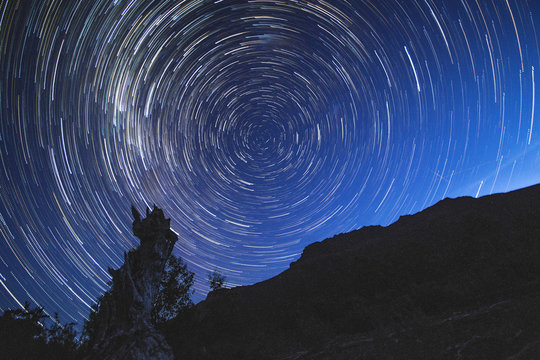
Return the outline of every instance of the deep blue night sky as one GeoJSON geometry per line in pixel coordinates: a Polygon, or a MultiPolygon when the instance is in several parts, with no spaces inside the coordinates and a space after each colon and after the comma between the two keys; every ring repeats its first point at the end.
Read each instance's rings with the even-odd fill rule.
{"type": "Polygon", "coordinates": [[[284,271],[309,243],[371,224],[387,225],[402,215],[417,212],[446,197],[477,196],[506,191],[540,182],[540,122],[534,100],[540,92],[540,17],[538,0],[498,0],[160,1],[0,0],[0,309],[17,307],[26,300],[60,315],[61,320],[82,322],[96,298],[107,289],[108,267],[120,267],[124,252],[139,243],[131,231],[131,203],[141,211],[155,203],[163,209],[180,238],[174,250],[196,274],[196,299],[203,299],[208,289],[205,276],[215,268],[227,276],[229,286],[255,283],[284,271]]]}

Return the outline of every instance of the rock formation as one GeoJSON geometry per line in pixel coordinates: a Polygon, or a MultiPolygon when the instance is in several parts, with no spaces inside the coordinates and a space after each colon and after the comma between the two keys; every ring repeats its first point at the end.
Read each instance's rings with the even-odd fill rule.
{"type": "Polygon", "coordinates": [[[309,245],[298,260],[279,276],[254,285],[214,291],[191,312],[169,323],[167,338],[178,359],[210,360],[217,359],[280,359],[284,360],[353,359],[539,359],[540,351],[540,257],[540,185],[510,192],[474,199],[469,197],[444,200],[418,214],[403,217],[388,227],[372,226],[309,245]]]}
{"type": "Polygon", "coordinates": [[[145,359],[174,359],[172,351],[162,334],[156,330],[152,323],[151,316],[154,296],[157,291],[164,270],[165,264],[171,253],[178,236],[170,230],[170,220],[165,218],[162,210],[154,206],[153,212],[146,208],[146,218],[141,220],[140,215],[133,206],[132,211],[134,217],[133,232],[141,240],[138,248],[125,254],[125,261],[123,266],[116,270],[109,269],[112,279],[112,288],[100,299],[98,312],[94,315],[93,335],[91,341],[91,353],[87,358],[88,360],[145,359]]]}

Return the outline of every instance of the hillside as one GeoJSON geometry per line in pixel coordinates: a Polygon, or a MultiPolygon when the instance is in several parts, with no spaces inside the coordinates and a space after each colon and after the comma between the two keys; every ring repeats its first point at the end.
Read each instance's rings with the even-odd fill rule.
{"type": "Polygon", "coordinates": [[[309,245],[298,261],[291,264],[289,269],[274,278],[253,285],[215,291],[188,313],[170,322],[166,330],[166,336],[178,359],[506,359],[531,359],[540,353],[540,184],[508,193],[492,195],[476,199],[468,197],[444,200],[417,214],[403,217],[389,227],[371,226],[309,245]]]}

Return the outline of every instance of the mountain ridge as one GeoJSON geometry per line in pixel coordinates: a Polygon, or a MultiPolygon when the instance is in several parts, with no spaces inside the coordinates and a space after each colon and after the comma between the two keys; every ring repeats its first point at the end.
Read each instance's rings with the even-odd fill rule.
{"type": "MultiPolygon", "coordinates": [[[[480,320],[468,327],[457,321],[470,318],[466,314],[485,314],[503,308],[506,314],[526,311],[524,304],[540,299],[540,267],[536,260],[540,255],[540,224],[537,213],[540,206],[540,184],[522,189],[477,198],[465,197],[443,200],[417,214],[402,216],[394,223],[387,226],[369,226],[308,245],[298,260],[282,273],[270,279],[253,285],[215,291],[193,309],[169,323],[164,332],[178,359],[348,359],[361,358],[370,359],[430,357],[437,358],[456,358],[479,339],[496,339],[499,343],[513,325],[521,331],[506,352],[499,349],[489,358],[495,359],[519,353],[540,333],[538,327],[526,332],[515,323],[499,324],[500,334],[480,320]],[[463,325],[462,334],[470,334],[470,339],[461,343],[460,336],[447,329],[443,331],[445,324],[463,325]],[[402,333],[409,341],[393,338],[402,333]],[[431,343],[428,351],[419,343],[431,343]],[[478,334],[468,333],[478,326],[478,334]],[[432,328],[431,333],[421,333],[426,328],[432,328]]],[[[540,314],[535,313],[527,318],[540,320],[540,314]]],[[[471,350],[476,357],[484,352],[471,350]]]]}

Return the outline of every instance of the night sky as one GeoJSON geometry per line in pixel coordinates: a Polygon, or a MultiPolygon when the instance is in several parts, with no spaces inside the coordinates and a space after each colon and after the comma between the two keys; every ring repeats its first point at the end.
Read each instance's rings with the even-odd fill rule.
{"type": "Polygon", "coordinates": [[[108,288],[108,267],[117,268],[123,264],[123,253],[139,244],[132,234],[131,203],[143,213],[146,206],[161,206],[180,238],[174,250],[196,274],[196,301],[207,295],[207,272],[219,269],[227,278],[227,286],[252,284],[284,271],[309,243],[371,224],[387,225],[402,215],[417,212],[446,197],[477,196],[511,190],[540,182],[540,121],[535,104],[540,92],[540,3],[536,0],[436,0],[224,1],[0,0],[0,310],[19,307],[26,300],[60,316],[60,320],[82,322],[96,298],[108,288]]]}

